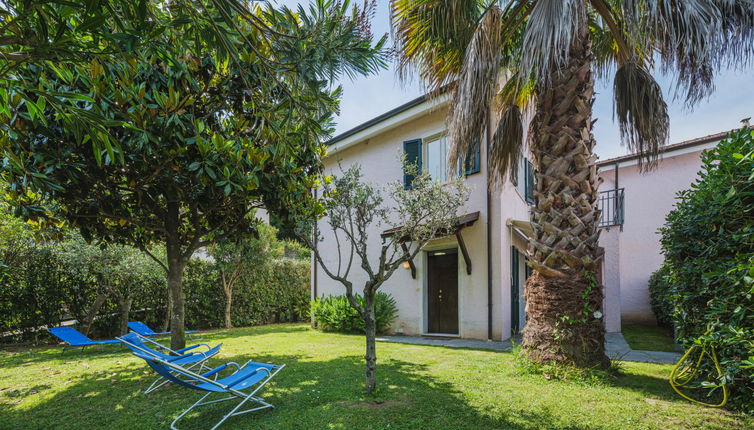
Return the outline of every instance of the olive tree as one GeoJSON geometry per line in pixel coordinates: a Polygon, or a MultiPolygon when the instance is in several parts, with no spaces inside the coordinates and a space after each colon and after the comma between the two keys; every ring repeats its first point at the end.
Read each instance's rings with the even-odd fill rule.
{"type": "Polygon", "coordinates": [[[376,387],[376,334],[375,297],[378,290],[404,262],[411,260],[431,241],[452,231],[456,227],[460,209],[468,199],[468,189],[459,178],[446,184],[434,180],[425,172],[416,172],[411,187],[407,189],[400,180],[384,186],[363,182],[360,165],[354,165],[339,176],[324,182],[321,202],[324,209],[328,237],[335,240],[336,249],[323,248],[319,243],[324,240],[323,230],[314,228],[313,221],[301,224],[299,230],[301,239],[309,245],[317,263],[330,278],[342,284],[349,302],[364,321],[366,340],[366,392],[371,395],[376,387]],[[362,287],[363,303],[359,303],[354,295],[353,270],[358,267],[367,275],[362,287]],[[322,255],[337,254],[337,261],[333,264],[326,262],[322,255]],[[389,232],[370,238],[370,234],[384,229],[389,232]]]}

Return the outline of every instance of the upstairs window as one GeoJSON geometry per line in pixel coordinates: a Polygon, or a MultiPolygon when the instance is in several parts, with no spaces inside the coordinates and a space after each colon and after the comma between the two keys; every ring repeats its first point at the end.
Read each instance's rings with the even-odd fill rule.
{"type": "MultiPolygon", "coordinates": [[[[447,182],[450,178],[451,173],[448,169],[449,152],[447,135],[443,133],[434,135],[424,139],[415,139],[404,141],[403,146],[407,161],[428,172],[431,177],[443,183],[447,182]]],[[[480,152],[481,146],[481,139],[477,139],[476,144],[471,147],[467,155],[458,164],[458,176],[466,176],[480,172],[481,156],[480,152]]],[[[404,172],[404,186],[410,189],[414,176],[404,172]]]]}
{"type": "Polygon", "coordinates": [[[448,182],[448,156],[447,137],[445,134],[428,138],[424,143],[424,167],[432,178],[442,183],[448,182]]]}

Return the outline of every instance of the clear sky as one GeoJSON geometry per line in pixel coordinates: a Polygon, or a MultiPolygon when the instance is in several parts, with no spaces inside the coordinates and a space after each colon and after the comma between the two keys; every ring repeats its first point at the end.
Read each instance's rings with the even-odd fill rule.
{"type": "MultiPolygon", "coordinates": [[[[718,75],[716,79],[716,91],[710,98],[696,106],[692,111],[685,110],[682,100],[674,101],[669,79],[662,76],[655,76],[663,87],[669,107],[671,123],[670,144],[739,127],[741,118],[754,117],[754,68],[743,71],[727,71],[718,75]]],[[[423,87],[419,81],[401,83],[397,77],[394,63],[377,75],[341,82],[344,90],[340,114],[337,118],[336,134],[343,132],[423,94],[423,87]]],[[[612,78],[606,81],[597,81],[597,93],[594,109],[594,117],[598,119],[594,132],[597,143],[596,151],[602,160],[624,154],[628,151],[621,145],[617,124],[613,122],[612,87],[612,78]]],[[[389,11],[388,0],[377,0],[376,14],[372,22],[372,30],[376,37],[390,33],[389,11]]],[[[283,4],[293,7],[301,0],[276,0],[278,4],[283,4]]],[[[361,4],[361,0],[351,0],[361,4]]],[[[387,44],[392,45],[392,38],[387,44]]]]}

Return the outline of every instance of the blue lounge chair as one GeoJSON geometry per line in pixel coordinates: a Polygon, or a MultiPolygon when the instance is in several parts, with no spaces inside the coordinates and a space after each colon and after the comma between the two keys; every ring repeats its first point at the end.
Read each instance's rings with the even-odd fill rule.
{"type": "Polygon", "coordinates": [[[119,340],[93,340],[77,330],[71,327],[56,327],[47,329],[49,332],[67,344],[63,348],[62,353],[68,348],[74,348],[81,347],[83,349],[88,346],[111,344],[119,344],[119,340]]]}
{"type": "MultiPolygon", "coordinates": [[[[130,330],[137,333],[142,336],[163,336],[170,335],[172,332],[156,332],[148,326],[142,322],[138,321],[132,321],[127,324],[130,330]]],[[[194,330],[188,330],[184,332],[187,334],[198,333],[198,331],[194,330]]]]}
{"type": "Polygon", "coordinates": [[[286,366],[253,362],[249,361],[241,367],[236,363],[230,362],[200,374],[196,373],[177,364],[154,356],[142,348],[132,345],[135,350],[134,354],[145,360],[156,372],[171,382],[198,391],[207,392],[201,398],[177,417],[171,424],[171,429],[177,430],[176,423],[196,407],[234,399],[241,401],[229,412],[225,415],[213,426],[212,430],[216,429],[230,417],[262,409],[275,407],[262,398],[254,395],[286,366]],[[235,372],[227,376],[218,378],[218,373],[232,366],[236,368],[235,372]],[[230,396],[215,400],[205,401],[209,396],[216,393],[225,394],[230,396]],[[242,405],[250,401],[258,405],[252,408],[241,410],[242,405]],[[215,379],[210,379],[213,375],[215,379]],[[244,390],[249,390],[245,394],[244,390]]]}
{"type": "MultiPolygon", "coordinates": [[[[133,332],[132,332],[118,338],[117,339],[128,347],[136,355],[143,358],[140,354],[147,354],[154,358],[158,358],[185,367],[190,370],[198,366],[200,371],[207,367],[205,362],[220,351],[222,344],[211,347],[205,343],[191,346],[175,351],[153,340],[133,332]],[[187,352],[203,346],[207,348],[205,352],[194,351],[190,353],[187,352]],[[160,350],[164,351],[167,353],[160,352],[160,350]]],[[[144,392],[148,394],[169,382],[169,381],[160,375],[144,392]]]]}

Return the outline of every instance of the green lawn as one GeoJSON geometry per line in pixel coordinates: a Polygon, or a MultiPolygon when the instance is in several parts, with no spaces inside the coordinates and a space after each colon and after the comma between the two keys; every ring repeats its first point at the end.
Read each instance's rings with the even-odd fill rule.
{"type": "MultiPolygon", "coordinates": [[[[541,376],[517,374],[512,353],[378,343],[380,392],[375,399],[365,399],[362,394],[363,340],[358,336],[316,332],[301,324],[287,324],[211,332],[204,340],[226,344],[216,363],[228,360],[243,362],[250,359],[288,364],[264,394],[278,408],[231,418],[221,429],[259,428],[264,429],[592,429],[690,428],[731,429],[752,428],[754,420],[734,413],[701,407],[687,402],[674,395],[666,381],[671,366],[625,363],[622,375],[610,383],[599,385],[547,380],[541,376]]],[[[169,385],[145,397],[141,392],[152,379],[141,361],[120,349],[60,353],[58,348],[38,348],[0,352],[0,429],[98,428],[117,429],[165,428],[176,415],[201,396],[196,392],[169,385]]],[[[214,405],[188,416],[182,429],[208,428],[228,409],[214,405]]]]}
{"type": "Polygon", "coordinates": [[[654,325],[632,323],[630,324],[622,324],[622,334],[632,349],[640,350],[663,351],[676,352],[672,330],[654,325]]]}

